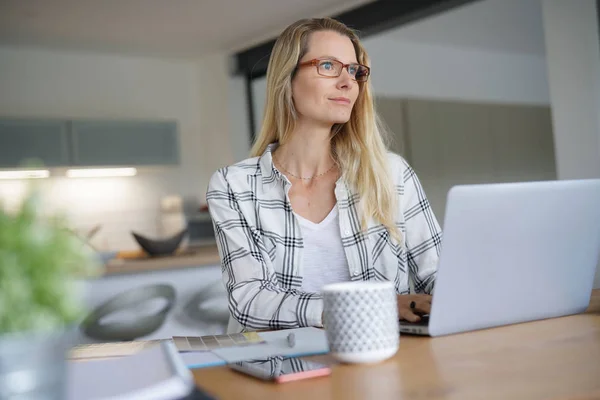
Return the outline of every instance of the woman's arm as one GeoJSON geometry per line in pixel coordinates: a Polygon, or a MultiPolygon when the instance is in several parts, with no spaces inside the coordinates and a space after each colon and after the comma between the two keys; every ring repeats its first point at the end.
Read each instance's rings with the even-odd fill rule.
{"type": "Polygon", "coordinates": [[[414,170],[407,163],[403,178],[404,184],[404,194],[401,198],[406,226],[406,235],[407,259],[410,274],[413,279],[416,293],[432,294],[441,246],[442,232],[430,206],[420,182],[414,170]]]}
{"type": "Polygon", "coordinates": [[[278,329],[311,326],[322,326],[323,301],[320,295],[282,288],[278,284],[275,272],[269,260],[262,257],[266,252],[260,239],[260,233],[248,223],[240,209],[241,196],[234,193],[225,175],[225,170],[219,170],[211,178],[207,193],[208,206],[215,228],[215,234],[222,264],[222,275],[229,299],[229,309],[231,314],[242,326],[252,329],[278,329]]]}

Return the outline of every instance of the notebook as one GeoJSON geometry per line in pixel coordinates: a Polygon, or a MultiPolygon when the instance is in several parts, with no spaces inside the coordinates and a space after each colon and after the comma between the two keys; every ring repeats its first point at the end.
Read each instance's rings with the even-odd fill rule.
{"type": "Polygon", "coordinates": [[[175,347],[171,341],[163,341],[157,346],[153,346],[126,357],[97,360],[80,361],[72,360],[68,362],[68,371],[67,400],[176,400],[188,397],[194,390],[193,376],[180,357],[175,347]]]}

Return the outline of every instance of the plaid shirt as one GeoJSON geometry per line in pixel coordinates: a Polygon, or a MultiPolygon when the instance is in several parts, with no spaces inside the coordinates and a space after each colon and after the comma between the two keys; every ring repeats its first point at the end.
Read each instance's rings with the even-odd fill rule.
{"type": "MultiPolygon", "coordinates": [[[[228,332],[261,329],[280,329],[310,326],[320,327],[323,304],[321,294],[302,292],[302,268],[303,240],[301,230],[286,194],[291,185],[288,179],[274,167],[271,154],[278,144],[271,144],[261,157],[251,158],[219,170],[211,177],[206,197],[213,222],[222,265],[223,282],[228,293],[230,315],[228,332]]],[[[432,293],[441,243],[441,231],[416,174],[402,157],[389,152],[389,163],[399,200],[399,210],[396,223],[402,234],[402,243],[398,244],[383,225],[370,220],[367,231],[361,231],[358,210],[359,196],[352,192],[341,177],[336,183],[335,193],[338,208],[341,235],[352,281],[387,280],[394,282],[398,294],[409,294],[409,274],[416,293],[432,293]]]]}

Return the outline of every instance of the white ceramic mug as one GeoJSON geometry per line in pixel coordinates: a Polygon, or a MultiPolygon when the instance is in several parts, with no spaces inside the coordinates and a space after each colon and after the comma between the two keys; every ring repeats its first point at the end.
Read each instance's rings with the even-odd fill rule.
{"type": "Polygon", "coordinates": [[[382,361],[394,355],[398,349],[399,343],[399,325],[396,295],[394,285],[390,282],[348,282],[326,285],[322,290],[324,302],[324,324],[331,355],[342,362],[351,363],[372,363],[382,361]]]}

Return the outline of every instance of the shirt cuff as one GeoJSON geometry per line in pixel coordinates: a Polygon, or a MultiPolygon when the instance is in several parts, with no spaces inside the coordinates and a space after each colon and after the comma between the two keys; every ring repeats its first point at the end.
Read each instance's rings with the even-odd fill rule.
{"type": "Polygon", "coordinates": [[[323,301],[321,298],[317,298],[310,301],[307,307],[306,314],[306,319],[308,326],[319,327],[323,327],[322,315],[323,313],[323,301]]]}

